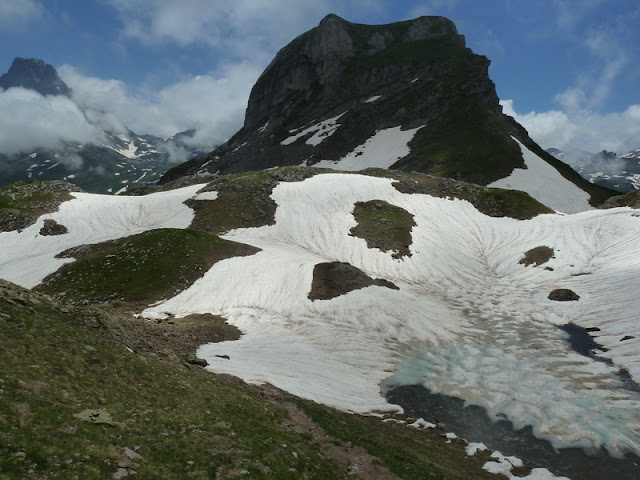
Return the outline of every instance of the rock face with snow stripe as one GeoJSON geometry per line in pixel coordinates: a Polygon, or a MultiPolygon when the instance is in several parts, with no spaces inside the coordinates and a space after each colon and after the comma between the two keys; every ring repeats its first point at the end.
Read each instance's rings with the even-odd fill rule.
{"type": "Polygon", "coordinates": [[[316,27],[298,37],[278,52],[252,89],[243,126],[230,140],[209,154],[173,168],[164,175],[161,183],[189,174],[232,173],[292,165],[303,165],[354,171],[372,167],[422,172],[484,185],[509,176],[515,168],[527,168],[516,139],[545,161],[552,163],[558,177],[563,176],[586,192],[589,202],[596,206],[612,194],[590,184],[538,147],[512,118],[503,115],[494,86],[488,75],[489,60],[465,47],[465,41],[451,21],[442,17],[426,17],[385,25],[356,25],[334,15],[329,15],[316,27]]]}

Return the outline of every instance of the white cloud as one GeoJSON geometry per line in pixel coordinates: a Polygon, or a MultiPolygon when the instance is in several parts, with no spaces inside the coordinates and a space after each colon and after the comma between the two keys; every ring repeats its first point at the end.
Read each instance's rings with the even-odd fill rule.
{"type": "Polygon", "coordinates": [[[383,1],[379,0],[353,0],[346,2],[339,0],[316,0],[312,2],[300,2],[296,0],[185,0],[178,2],[171,0],[107,0],[119,13],[125,37],[136,39],[147,45],[169,42],[182,46],[201,44],[223,51],[229,56],[253,57],[267,63],[276,51],[301,33],[316,25],[322,17],[331,12],[346,16],[368,12],[382,12],[383,1]]]}
{"type": "Polygon", "coordinates": [[[21,88],[11,88],[0,93],[0,152],[7,154],[22,152],[28,152],[38,147],[45,148],[55,148],[65,141],[76,141],[81,142],[90,141],[96,138],[97,130],[89,123],[80,110],[71,100],[63,96],[43,96],[34,91],[21,88]]]}
{"type": "Polygon", "coordinates": [[[139,91],[130,91],[124,83],[116,80],[107,80],[85,76],[69,65],[59,68],[60,77],[72,88],[72,97],[86,112],[89,119],[103,128],[120,131],[127,127],[137,133],[146,133],[167,138],[182,130],[197,129],[197,134],[189,143],[202,148],[211,147],[225,141],[241,127],[250,90],[261,72],[261,68],[247,63],[226,65],[212,74],[188,77],[157,92],[139,91]]]}
{"type": "Polygon", "coordinates": [[[557,110],[552,110],[538,113],[534,111],[522,114],[515,111],[512,100],[505,100],[500,102],[505,113],[512,116],[526,128],[532,138],[544,148],[554,147],[567,150],[581,150],[596,152],[604,150],[611,151],[621,154],[636,148],[640,147],[640,104],[628,106],[624,111],[603,114],[588,110],[570,110],[566,112],[557,110]]]}
{"type": "Polygon", "coordinates": [[[409,10],[408,18],[415,18],[420,16],[435,15],[443,15],[449,11],[453,10],[458,4],[460,0],[428,0],[420,2],[409,10]]]}
{"type": "Polygon", "coordinates": [[[37,0],[0,0],[0,30],[10,31],[23,29],[32,22],[43,18],[44,11],[42,6],[37,0]]]}

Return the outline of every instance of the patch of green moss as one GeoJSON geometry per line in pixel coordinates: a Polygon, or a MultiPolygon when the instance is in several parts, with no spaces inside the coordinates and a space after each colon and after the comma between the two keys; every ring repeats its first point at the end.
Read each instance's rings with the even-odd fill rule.
{"type": "Polygon", "coordinates": [[[409,173],[379,169],[368,169],[359,173],[386,178],[392,178],[397,181],[392,185],[400,192],[410,194],[425,194],[442,198],[456,198],[468,201],[483,214],[495,217],[508,217],[523,220],[529,219],[541,214],[553,213],[553,210],[540,203],[525,192],[514,190],[509,190],[497,188],[491,188],[446,178],[441,178],[415,172],[409,173]]]}
{"type": "Polygon", "coordinates": [[[353,215],[358,224],[350,230],[350,235],[365,239],[369,248],[377,248],[383,251],[392,253],[393,259],[411,255],[409,248],[412,242],[411,231],[415,223],[412,215],[405,210],[382,200],[373,200],[366,202],[357,202],[354,207],[353,215]]]}
{"type": "Polygon", "coordinates": [[[205,232],[179,229],[158,229],[125,238],[72,249],[61,255],[77,258],[74,262],[65,265],[44,280],[37,290],[73,301],[88,301],[94,303],[116,300],[146,303],[172,296],[189,286],[206,272],[217,261],[235,256],[250,255],[256,252],[256,248],[224,240],[205,232]]]}

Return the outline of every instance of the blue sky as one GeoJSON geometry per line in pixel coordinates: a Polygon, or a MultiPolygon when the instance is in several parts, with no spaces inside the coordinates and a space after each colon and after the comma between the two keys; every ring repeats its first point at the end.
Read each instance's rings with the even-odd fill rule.
{"type": "MultiPolygon", "coordinates": [[[[74,91],[74,102],[93,115],[90,120],[111,127],[126,125],[137,132],[167,136],[188,128],[199,128],[198,142],[205,145],[223,142],[241,126],[250,87],[280,47],[318,23],[327,13],[336,13],[355,23],[388,23],[424,15],[443,15],[452,19],[473,50],[492,59],[490,74],[506,112],[516,117],[543,147],[580,148],[593,151],[607,149],[620,153],[640,146],[640,4],[637,0],[348,0],[0,0],[0,72],[7,70],[15,56],[36,57],[54,65],[74,91]]],[[[17,128],[13,110],[20,106],[16,98],[0,98],[0,126],[17,128]]],[[[41,116],[41,109],[52,107],[33,101],[31,114],[41,116]]]]}

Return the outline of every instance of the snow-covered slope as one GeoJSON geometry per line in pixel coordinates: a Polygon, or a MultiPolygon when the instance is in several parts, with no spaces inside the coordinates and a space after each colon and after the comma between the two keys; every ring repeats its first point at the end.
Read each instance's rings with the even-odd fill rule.
{"type": "Polygon", "coordinates": [[[281,183],[272,194],[278,205],[275,226],[232,231],[226,238],[260,247],[261,253],[218,263],[190,288],[175,297],[144,312],[147,317],[210,312],[224,315],[246,333],[239,341],[202,346],[198,354],[209,361],[211,370],[240,376],[250,382],[268,382],[299,395],[352,411],[396,410],[380,396],[381,386],[422,383],[432,390],[485,406],[493,416],[506,415],[518,428],[531,425],[535,434],[552,442],[555,446],[604,447],[615,454],[627,451],[640,452],[640,395],[625,388],[617,370],[623,366],[636,379],[640,378],[640,328],[634,316],[640,309],[636,288],[640,281],[640,215],[630,209],[590,211],[574,215],[542,215],[528,221],[483,216],[467,202],[398,193],[391,180],[354,175],[326,174],[298,183],[281,183]],[[348,234],[355,221],[351,214],[354,202],[380,199],[406,209],[416,217],[410,256],[399,261],[348,234]],[[374,277],[384,277],[400,287],[399,291],[373,285],[331,300],[308,300],[314,265],[328,261],[348,262],[374,277]],[[610,350],[601,355],[614,361],[611,365],[574,353],[561,326],[569,323],[600,329],[597,340],[610,350]],[[518,264],[526,251],[539,245],[553,248],[556,256],[542,268],[518,264]],[[546,298],[556,288],[570,288],[580,295],[580,301],[561,303],[546,298]]]}
{"type": "Polygon", "coordinates": [[[186,199],[192,198],[203,185],[196,185],[190,187],[138,197],[118,197],[74,192],[70,194],[76,198],[62,204],[57,212],[41,216],[35,224],[20,232],[16,231],[0,233],[0,277],[28,288],[36,286],[49,274],[54,272],[64,264],[74,260],[67,258],[54,258],[59,253],[72,247],[115,239],[159,228],[187,228],[193,219],[193,211],[183,203],[186,199]],[[67,228],[68,232],[60,235],[43,235],[39,232],[43,228],[45,220],[52,220],[67,228]]]}
{"type": "Polygon", "coordinates": [[[516,169],[507,177],[494,182],[487,186],[492,187],[525,191],[545,205],[559,212],[566,213],[575,213],[593,209],[589,203],[589,194],[563,177],[556,169],[532,152],[518,140],[513,138],[520,146],[527,169],[516,169]]]}
{"type": "MultiPolygon", "coordinates": [[[[606,448],[614,454],[640,451],[640,394],[627,386],[618,371],[624,367],[636,382],[640,377],[640,326],[636,320],[640,299],[636,292],[640,279],[640,214],[628,208],[586,211],[575,215],[542,215],[526,221],[483,216],[469,202],[398,192],[391,179],[349,174],[321,174],[300,182],[280,183],[271,194],[278,206],[274,226],[233,230],[224,237],[261,248],[259,254],[220,261],[184,292],[143,312],[148,318],[206,312],[223,315],[245,333],[238,341],[201,346],[198,354],[209,362],[211,370],[236,375],[250,382],[268,382],[301,396],[354,412],[395,411],[400,407],[388,404],[380,392],[395,385],[423,384],[433,391],[454,396],[487,408],[491,415],[510,419],[517,429],[529,425],[537,436],[548,439],[556,447],[606,448]],[[415,216],[410,257],[393,258],[391,253],[367,247],[366,241],[348,234],[356,222],[352,214],[354,203],[377,199],[401,207],[415,216]],[[391,280],[400,290],[373,285],[329,300],[308,300],[315,264],[331,261],[347,262],[371,276],[391,280]],[[596,329],[597,341],[609,350],[599,354],[607,363],[574,353],[561,327],[569,323],[596,329]],[[519,264],[526,251],[543,245],[553,249],[554,257],[538,267],[519,264]],[[557,288],[571,289],[581,297],[577,302],[553,302],[547,295],[557,288]]],[[[54,258],[55,254],[69,247],[133,234],[151,228],[188,226],[192,213],[182,202],[195,196],[200,185],[147,197],[121,198],[78,194],[48,218],[68,227],[69,233],[52,237],[38,235],[44,219],[24,231],[0,234],[0,276],[30,287],[68,260],[54,258]]]]}

